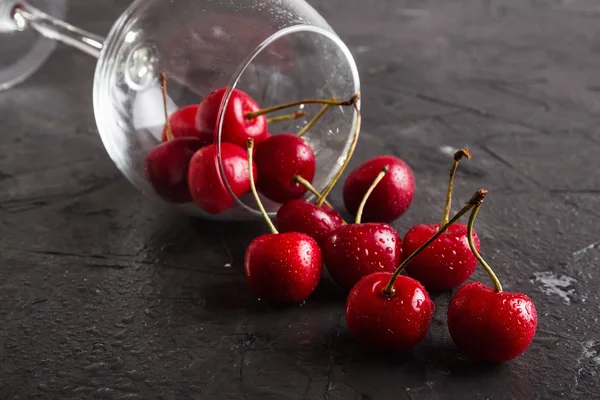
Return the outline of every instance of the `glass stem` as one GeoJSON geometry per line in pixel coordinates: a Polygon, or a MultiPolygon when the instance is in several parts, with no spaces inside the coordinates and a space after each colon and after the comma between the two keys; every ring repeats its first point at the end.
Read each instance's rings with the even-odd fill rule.
{"type": "Polygon", "coordinates": [[[24,2],[20,2],[18,6],[13,11],[12,17],[20,30],[31,27],[43,36],[63,43],[67,45],[78,49],[94,57],[98,58],[103,45],[104,39],[103,37],[83,30],[55,18],[24,2]]]}

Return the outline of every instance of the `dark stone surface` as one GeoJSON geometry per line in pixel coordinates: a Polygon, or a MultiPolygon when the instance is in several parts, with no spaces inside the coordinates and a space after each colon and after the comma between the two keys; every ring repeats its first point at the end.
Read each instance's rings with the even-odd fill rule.
{"type": "MultiPolygon", "coordinates": [[[[2,129],[0,148],[0,399],[106,398],[111,399],[500,399],[600,399],[600,300],[598,294],[600,251],[600,113],[600,41],[597,28],[600,11],[597,0],[495,0],[363,1],[321,0],[313,2],[353,50],[362,74],[365,124],[354,166],[372,156],[387,152],[403,157],[415,170],[418,189],[412,209],[394,225],[403,233],[415,222],[438,221],[451,149],[467,145],[475,156],[459,170],[456,188],[462,200],[482,185],[491,191],[477,224],[482,246],[508,290],[522,290],[536,301],[541,322],[531,349],[515,361],[497,367],[476,363],[459,354],[449,337],[444,317],[451,294],[435,295],[437,309],[430,332],[424,342],[408,355],[380,357],[361,349],[348,336],[343,317],[344,297],[328,280],[304,305],[277,310],[254,300],[240,268],[245,244],[265,228],[260,224],[220,224],[171,215],[152,207],[124,180],[108,158],[97,135],[91,104],[93,58],[60,46],[39,73],[17,88],[0,93],[2,129]]],[[[128,1],[72,1],[69,20],[94,32],[105,32],[128,1]]],[[[339,191],[334,192],[333,203],[340,205],[339,191]]],[[[480,269],[475,278],[486,279],[480,269]]]]}

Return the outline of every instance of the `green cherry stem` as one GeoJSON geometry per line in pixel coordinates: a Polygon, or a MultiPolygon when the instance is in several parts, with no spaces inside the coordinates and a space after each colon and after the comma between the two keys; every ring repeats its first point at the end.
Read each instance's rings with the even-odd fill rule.
{"type": "MultiPolygon", "coordinates": [[[[297,174],[294,178],[295,181],[302,185],[309,191],[318,198],[321,196],[321,193],[307,180],[301,176],[297,174]]],[[[325,201],[324,204],[332,208],[334,207],[327,201],[325,201]]]]}
{"type": "Polygon", "coordinates": [[[503,291],[501,283],[492,269],[488,264],[482,257],[475,247],[473,239],[473,228],[476,217],[481,206],[481,202],[475,206],[471,212],[468,223],[467,228],[468,240],[471,250],[477,259],[482,265],[493,282],[495,287],[496,292],[501,292],[503,291]]]}
{"type": "Polygon", "coordinates": [[[450,176],[448,186],[444,211],[440,226],[442,226],[448,223],[451,209],[452,194],[455,175],[460,161],[464,157],[470,160],[471,156],[469,150],[464,148],[457,151],[454,155],[454,159],[452,167],[450,172],[450,176]]]}
{"type": "Polygon", "coordinates": [[[252,193],[262,214],[266,221],[270,229],[273,234],[277,234],[279,233],[271,220],[268,215],[261,201],[255,186],[253,172],[253,158],[254,140],[250,138],[247,142],[248,165],[249,171],[249,176],[251,188],[252,193]]]}
{"type": "Polygon", "coordinates": [[[270,124],[276,122],[291,120],[293,120],[301,118],[307,115],[306,111],[298,110],[293,113],[272,117],[267,119],[267,123],[270,124]]]}
{"type": "MultiPolygon", "coordinates": [[[[325,104],[317,114],[297,133],[297,137],[301,137],[305,135],[325,113],[330,107],[332,105],[326,104],[325,104]]],[[[337,100],[333,98],[332,98],[331,100],[337,100]]]]}
{"type": "Polygon", "coordinates": [[[393,284],[399,275],[404,269],[417,255],[434,241],[454,223],[457,221],[474,207],[481,203],[487,194],[487,190],[483,189],[479,189],[472,197],[459,212],[458,212],[450,219],[448,223],[444,225],[428,240],[403,261],[395,271],[383,291],[384,295],[389,297],[393,296],[394,292],[393,284]]]}
{"type": "Polygon", "coordinates": [[[261,109],[254,112],[249,112],[245,115],[247,120],[250,120],[262,115],[270,113],[284,109],[302,105],[305,104],[327,104],[333,106],[349,106],[355,104],[360,96],[360,94],[358,93],[353,95],[350,99],[343,101],[334,100],[330,99],[311,99],[299,100],[292,102],[278,105],[271,107],[261,109]]]}
{"type": "Polygon", "coordinates": [[[174,139],[174,137],[170,123],[168,110],[167,89],[167,80],[165,72],[160,72],[160,82],[162,93],[163,104],[163,108],[166,120],[165,125],[165,133],[167,141],[170,141],[174,139]]]}
{"type": "Polygon", "coordinates": [[[389,171],[389,166],[387,165],[382,168],[382,169],[364,195],[358,208],[355,220],[355,224],[360,224],[361,222],[363,211],[367,201],[370,196],[376,187],[389,171]]]}
{"type": "MultiPolygon", "coordinates": [[[[321,192],[320,194],[317,189],[307,180],[301,176],[297,175],[294,177],[295,181],[296,181],[304,186],[314,195],[318,198],[321,196],[321,192]]],[[[324,203],[324,204],[332,209],[334,209],[334,208],[326,199],[324,203]]],[[[342,222],[344,225],[348,223],[342,218],[342,222]]]]}
{"type": "Polygon", "coordinates": [[[328,185],[322,193],[316,204],[319,206],[322,205],[326,198],[329,194],[341,176],[348,165],[355,150],[358,140],[361,127],[361,119],[362,121],[361,113],[358,107],[358,97],[355,97],[353,105],[357,115],[355,129],[352,141],[346,157],[341,167],[328,185]]]}

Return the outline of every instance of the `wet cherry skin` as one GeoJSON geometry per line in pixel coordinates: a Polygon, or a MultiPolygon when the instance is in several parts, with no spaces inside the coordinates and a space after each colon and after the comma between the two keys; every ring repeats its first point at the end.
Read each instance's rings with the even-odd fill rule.
{"type": "Polygon", "coordinates": [[[366,222],[390,222],[396,219],[407,211],[412,201],[415,191],[415,182],[412,170],[402,159],[389,155],[384,155],[373,158],[360,165],[350,173],[345,182],[343,189],[343,198],[346,209],[351,215],[356,215],[362,199],[370,186],[385,165],[389,165],[389,171],[374,190],[365,205],[362,220],[366,222]]]}
{"type": "MultiPolygon", "coordinates": [[[[452,225],[433,242],[428,246],[407,265],[405,270],[408,275],[418,280],[431,292],[450,290],[463,284],[473,273],[477,264],[477,260],[470,249],[467,234],[467,225],[457,222],[452,225]]],[[[402,245],[404,257],[408,257],[439,230],[439,224],[419,224],[411,228],[405,236],[402,245]]],[[[476,248],[480,250],[480,242],[475,232],[473,232],[473,237],[476,248]]]]}
{"type": "Polygon", "coordinates": [[[346,290],[350,290],[360,279],[369,274],[377,272],[392,272],[400,265],[402,254],[402,241],[396,230],[390,225],[383,223],[344,224],[331,233],[322,240],[322,247],[324,262],[329,273],[335,282],[346,290]]]}
{"type": "MultiPolygon", "coordinates": [[[[198,150],[191,159],[188,174],[188,182],[191,195],[196,204],[204,211],[211,214],[217,214],[225,211],[233,206],[235,201],[221,177],[219,163],[217,156],[218,149],[215,143],[198,150]]],[[[246,150],[236,145],[229,143],[221,143],[221,157],[227,182],[235,195],[239,197],[250,190],[249,170],[246,150]]],[[[253,163],[254,178],[257,178],[256,167],[253,163]]]]}
{"type": "Polygon", "coordinates": [[[470,282],[461,287],[456,293],[451,301],[448,311],[448,328],[453,341],[461,351],[475,359],[497,363],[511,360],[519,356],[526,350],[533,340],[537,327],[538,318],[535,306],[532,300],[524,294],[515,292],[497,292],[492,288],[480,282],[470,282]]]}
{"type": "Polygon", "coordinates": [[[366,346],[383,351],[401,351],[410,349],[423,340],[429,329],[435,306],[424,287],[417,281],[407,276],[399,275],[394,283],[394,294],[390,297],[386,296],[383,291],[392,276],[391,272],[377,272],[363,277],[352,289],[347,299],[346,306],[346,322],[351,335],[360,343],[366,346]]]}
{"type": "MultiPolygon", "coordinates": [[[[267,138],[267,121],[264,115],[248,120],[245,113],[261,110],[258,104],[246,93],[238,89],[234,89],[230,97],[224,116],[222,131],[221,141],[232,143],[245,148],[249,138],[254,139],[256,145],[267,138]]],[[[212,92],[199,104],[196,119],[196,128],[203,137],[214,137],[218,119],[220,106],[227,88],[221,88],[212,92]]]]}
{"type": "MultiPolygon", "coordinates": [[[[202,141],[203,145],[207,145],[214,142],[214,132],[209,135],[203,134],[196,129],[196,117],[199,105],[195,104],[194,105],[190,105],[180,108],[170,115],[169,122],[171,129],[174,138],[183,137],[195,137],[202,141]]],[[[166,128],[165,126],[162,135],[162,141],[167,142],[166,128]]]]}
{"type": "Polygon", "coordinates": [[[300,232],[312,237],[320,244],[327,235],[339,227],[343,225],[343,218],[336,210],[324,204],[320,206],[301,199],[288,201],[281,206],[276,214],[275,225],[280,232],[300,232]]]}
{"type": "Polygon", "coordinates": [[[307,191],[306,187],[296,181],[294,176],[300,176],[312,183],[315,174],[316,164],[314,152],[308,143],[303,139],[292,133],[281,133],[273,135],[258,145],[255,155],[259,176],[257,183],[258,190],[266,197],[273,201],[280,203],[301,198],[307,191]]]}
{"type": "Polygon", "coordinates": [[[244,272],[251,287],[258,297],[272,303],[294,303],[303,301],[310,296],[319,283],[322,271],[322,256],[320,248],[314,239],[302,233],[294,232],[289,233],[267,234],[259,236],[252,241],[246,250],[244,261],[244,272]]]}
{"type": "Polygon", "coordinates": [[[202,143],[199,139],[191,137],[181,137],[160,144],[152,149],[148,154],[145,160],[145,167],[146,177],[156,192],[163,198],[174,203],[184,203],[193,201],[188,185],[188,170],[190,162],[195,152],[202,147],[202,143]]]}

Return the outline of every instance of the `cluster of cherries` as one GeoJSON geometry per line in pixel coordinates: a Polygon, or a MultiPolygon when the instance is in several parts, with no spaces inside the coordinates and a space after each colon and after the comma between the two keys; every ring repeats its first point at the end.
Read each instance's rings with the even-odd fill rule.
{"type": "MultiPolygon", "coordinates": [[[[478,190],[461,210],[450,218],[454,176],[461,158],[471,158],[468,150],[462,149],[454,155],[443,216],[440,224],[419,224],[409,230],[403,240],[390,223],[406,212],[414,198],[415,182],[411,169],[402,159],[388,155],[375,157],[359,166],[349,174],[342,188],[345,208],[356,220],[348,224],[326,199],[347,166],[358,141],[361,120],[356,95],[347,101],[327,100],[308,100],[262,109],[246,94],[238,90],[232,93],[222,129],[221,155],[227,181],[237,196],[251,191],[272,232],[255,238],[246,249],[244,271],[251,288],[261,299],[273,303],[298,303],[308,298],[319,284],[324,264],[333,280],[349,293],[346,302],[346,322],[351,335],[361,344],[383,351],[406,351],[422,341],[429,329],[435,306],[428,292],[448,291],[459,287],[449,305],[447,320],[451,337],[459,349],[475,359],[496,362],[508,361],[522,354],[533,340],[537,326],[537,316],[534,303],[526,294],[504,291],[497,277],[479,253],[480,242],[472,227],[487,191],[483,189],[478,190]],[[312,185],[315,169],[314,152],[301,137],[333,105],[355,106],[357,121],[352,143],[344,164],[320,194],[312,185]],[[266,120],[264,114],[309,102],[324,104],[323,108],[298,134],[286,133],[272,135],[267,132],[267,122],[298,117],[299,112],[266,120]],[[479,282],[465,283],[473,273],[479,261],[495,284],[493,288],[479,282]],[[282,204],[273,223],[261,203],[258,191],[266,197],[282,204]],[[315,203],[302,199],[307,190],[316,195],[315,203]],[[456,222],[470,211],[468,224],[456,222]]],[[[211,93],[200,105],[182,108],[168,119],[162,143],[149,153],[146,165],[149,180],[160,195],[176,202],[193,200],[204,210],[211,213],[223,212],[235,202],[219,177],[214,136],[217,115],[225,89],[211,93]]]]}
{"type": "MultiPolygon", "coordinates": [[[[477,281],[465,284],[454,295],[448,310],[448,327],[452,338],[458,348],[475,359],[496,362],[508,361],[522,354],[532,341],[537,327],[537,316],[534,302],[524,294],[504,292],[495,274],[479,253],[479,240],[472,227],[487,191],[481,188],[453,218],[449,219],[454,175],[462,157],[471,157],[467,149],[455,153],[443,218],[440,224],[419,224],[409,230],[402,241],[398,233],[389,223],[405,212],[413,198],[415,187],[413,174],[406,163],[394,156],[379,156],[364,163],[349,174],[343,189],[343,198],[347,211],[356,216],[354,223],[346,223],[338,212],[323,202],[323,197],[331,188],[331,183],[314,204],[303,200],[288,201],[278,211],[274,225],[261,207],[272,233],[257,237],[247,248],[244,263],[246,276],[252,288],[259,297],[273,303],[300,302],[310,296],[320,281],[324,263],[332,279],[349,292],[346,304],[346,322],[351,335],[362,344],[382,351],[399,351],[408,350],[423,340],[429,329],[435,306],[428,293],[451,290],[460,286],[472,275],[479,260],[492,279],[494,288],[477,281]],[[467,225],[456,221],[470,211],[470,217],[467,225]]],[[[250,138],[248,145],[248,165],[252,164],[253,142],[250,138]]]]}
{"type": "Polygon", "coordinates": [[[250,191],[251,185],[246,153],[247,140],[252,139],[257,147],[252,165],[254,182],[265,197],[278,203],[303,197],[308,190],[315,191],[311,184],[316,171],[316,160],[314,152],[303,136],[331,106],[350,106],[358,102],[358,94],[348,100],[324,99],[303,100],[263,109],[246,93],[238,89],[232,91],[223,117],[220,149],[215,140],[219,122],[219,110],[227,89],[223,88],[213,91],[199,103],[182,107],[169,116],[167,109],[166,75],[160,74],[166,120],[161,143],[150,151],[145,160],[146,178],[160,197],[173,203],[184,203],[193,202],[204,211],[211,214],[219,214],[233,207],[235,199],[250,191]],[[280,133],[273,136],[267,129],[272,122],[301,118],[307,114],[299,109],[293,113],[266,119],[266,114],[308,103],[323,103],[323,108],[299,133],[280,133]]]}

